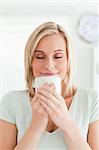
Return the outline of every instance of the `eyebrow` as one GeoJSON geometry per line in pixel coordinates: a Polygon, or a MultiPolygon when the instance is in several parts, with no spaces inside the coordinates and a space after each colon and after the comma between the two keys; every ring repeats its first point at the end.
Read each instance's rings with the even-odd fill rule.
{"type": "MultiPolygon", "coordinates": [[[[40,52],[45,53],[45,51],[37,50],[34,52],[40,52]]],[[[57,49],[59,50],[54,50],[54,52],[59,51],[64,51],[61,49],[57,49]]]]}

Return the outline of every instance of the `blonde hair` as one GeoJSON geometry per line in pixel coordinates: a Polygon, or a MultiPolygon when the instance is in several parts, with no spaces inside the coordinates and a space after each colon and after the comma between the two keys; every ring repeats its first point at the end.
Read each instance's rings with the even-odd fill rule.
{"type": "Polygon", "coordinates": [[[39,42],[43,37],[53,34],[60,33],[64,38],[66,42],[66,46],[67,62],[68,66],[67,64],[67,70],[65,79],[62,82],[62,87],[63,97],[70,96],[68,95],[73,95],[74,91],[73,78],[73,65],[72,60],[73,60],[72,56],[72,52],[71,43],[70,39],[68,35],[63,28],[59,25],[53,22],[47,22],[40,25],[40,26],[36,28],[32,34],[30,36],[27,42],[25,49],[24,59],[25,71],[26,87],[27,91],[28,90],[30,98],[31,97],[33,97],[35,92],[34,91],[33,87],[32,87],[34,80],[34,78],[32,68],[32,63],[34,52],[39,42]]]}

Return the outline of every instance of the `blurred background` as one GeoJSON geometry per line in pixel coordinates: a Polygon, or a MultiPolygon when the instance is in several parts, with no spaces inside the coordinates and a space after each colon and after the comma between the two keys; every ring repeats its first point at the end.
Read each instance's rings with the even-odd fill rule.
{"type": "MultiPolygon", "coordinates": [[[[24,49],[27,41],[32,31],[40,24],[46,21],[54,21],[58,23],[64,27],[67,31],[71,37],[72,45],[74,53],[74,72],[75,72],[74,76],[75,82],[79,87],[86,88],[93,88],[99,91],[99,45],[98,41],[89,41],[85,39],[81,36],[79,32],[81,19],[87,15],[92,15],[90,16],[97,15],[99,18],[99,6],[98,2],[93,0],[89,1],[83,1],[79,0],[79,2],[71,1],[52,1],[48,2],[44,1],[18,1],[12,0],[14,1],[0,1],[0,99],[6,93],[11,90],[25,89],[24,65],[24,49]]],[[[93,27],[94,18],[92,22],[88,21],[85,24],[85,29],[87,24],[87,30],[82,32],[90,32],[95,25],[95,23],[93,27]],[[91,29],[90,23],[92,27],[91,29]]],[[[97,32],[99,33],[99,28],[97,28],[97,32]]],[[[90,33],[89,36],[90,38],[90,33]]]]}

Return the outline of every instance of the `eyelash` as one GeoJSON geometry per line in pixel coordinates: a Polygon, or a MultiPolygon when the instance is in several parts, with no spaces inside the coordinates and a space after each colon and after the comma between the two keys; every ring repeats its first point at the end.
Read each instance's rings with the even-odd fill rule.
{"type": "Polygon", "coordinates": [[[62,56],[60,57],[53,57],[57,59],[59,58],[62,58],[62,56]]]}
{"type": "MultiPolygon", "coordinates": [[[[44,59],[44,57],[35,57],[38,59],[44,59]]],[[[62,56],[60,57],[53,57],[56,59],[62,58],[62,56]]]]}

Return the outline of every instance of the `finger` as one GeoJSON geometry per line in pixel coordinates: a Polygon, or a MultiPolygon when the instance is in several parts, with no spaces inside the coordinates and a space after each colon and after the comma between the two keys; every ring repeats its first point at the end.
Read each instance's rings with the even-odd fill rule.
{"type": "Polygon", "coordinates": [[[44,89],[39,89],[38,92],[37,96],[38,94],[42,95],[48,99],[50,99],[53,103],[57,105],[58,103],[59,105],[61,101],[60,101],[53,95],[48,91],[44,89]]]}
{"type": "Polygon", "coordinates": [[[52,84],[52,86],[50,83],[49,87],[52,92],[52,89],[55,93],[56,92],[56,88],[55,85],[52,84]]]}
{"type": "Polygon", "coordinates": [[[48,85],[45,89],[45,86],[43,89],[47,91],[53,95],[54,96],[55,96],[58,101],[64,101],[64,98],[59,94],[58,93],[57,91],[56,93],[56,89],[55,84],[52,83],[53,88],[50,88],[48,85]]]}
{"type": "Polygon", "coordinates": [[[57,98],[58,98],[59,101],[61,98],[60,93],[59,95],[57,91],[56,93],[56,88],[54,84],[52,84],[52,87],[54,88],[51,88],[48,86],[45,87],[47,88],[43,87],[39,89],[43,89],[47,91],[57,98]]]}
{"type": "Polygon", "coordinates": [[[35,110],[40,113],[47,113],[46,109],[44,107],[40,102],[40,97],[37,101],[35,106],[34,107],[35,110]]]}
{"type": "Polygon", "coordinates": [[[32,106],[34,110],[38,110],[40,106],[39,99],[34,103],[33,104],[32,106]]]}
{"type": "Polygon", "coordinates": [[[52,116],[53,112],[53,110],[48,104],[41,100],[40,102],[45,109],[47,113],[51,116],[52,116]]]}
{"type": "Polygon", "coordinates": [[[48,83],[44,83],[41,87],[42,89],[44,87],[45,89],[48,85],[48,83]]]}
{"type": "Polygon", "coordinates": [[[36,102],[38,98],[37,99],[37,94],[35,94],[31,101],[31,105],[32,104],[36,102]]]}
{"type": "Polygon", "coordinates": [[[40,103],[40,108],[39,106],[38,112],[42,113],[40,112],[46,112],[46,111],[43,105],[40,103]]]}
{"type": "Polygon", "coordinates": [[[45,88],[45,90],[48,86],[50,89],[56,89],[55,86],[55,84],[54,83],[50,83],[50,84],[47,83],[45,84],[40,88],[45,88]]]}
{"type": "Polygon", "coordinates": [[[53,83],[51,83],[47,85],[47,87],[55,89],[55,84],[53,83]]]}
{"type": "Polygon", "coordinates": [[[60,105],[58,103],[57,106],[55,102],[54,104],[51,100],[40,94],[38,94],[38,96],[40,99],[40,104],[42,100],[44,102],[52,109],[54,110],[52,111],[56,111],[56,107],[60,105]]]}

